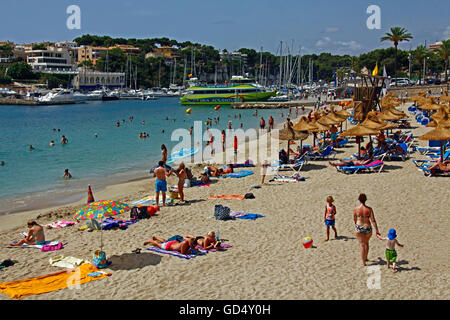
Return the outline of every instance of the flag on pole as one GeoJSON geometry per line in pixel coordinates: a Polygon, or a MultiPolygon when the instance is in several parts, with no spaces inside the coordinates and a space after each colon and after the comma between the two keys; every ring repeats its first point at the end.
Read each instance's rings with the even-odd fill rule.
{"type": "Polygon", "coordinates": [[[372,73],[372,75],[376,76],[378,73],[378,66],[377,63],[372,73]]]}
{"type": "Polygon", "coordinates": [[[389,89],[390,87],[390,78],[389,80],[387,73],[385,65],[383,68],[383,77],[387,78],[386,81],[386,89],[389,89]]]}

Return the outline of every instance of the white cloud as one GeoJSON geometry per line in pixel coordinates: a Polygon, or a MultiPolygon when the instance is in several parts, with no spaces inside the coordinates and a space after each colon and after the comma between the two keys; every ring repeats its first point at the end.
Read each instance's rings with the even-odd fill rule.
{"type": "Polygon", "coordinates": [[[359,51],[364,47],[361,44],[354,40],[346,41],[335,41],[331,39],[328,37],[323,37],[317,41],[315,45],[316,47],[321,49],[322,50],[326,49],[335,52],[347,52],[349,53],[359,51]]]}
{"type": "Polygon", "coordinates": [[[326,47],[331,43],[331,39],[329,37],[325,37],[323,38],[318,40],[315,45],[318,47],[326,47]]]}
{"type": "Polygon", "coordinates": [[[337,44],[343,48],[347,48],[351,50],[352,51],[358,50],[362,49],[362,45],[357,42],[353,40],[349,41],[346,41],[348,42],[342,41],[338,41],[337,44]]]}
{"type": "Polygon", "coordinates": [[[448,26],[444,31],[443,35],[445,38],[446,39],[450,39],[450,26],[448,26]]]}

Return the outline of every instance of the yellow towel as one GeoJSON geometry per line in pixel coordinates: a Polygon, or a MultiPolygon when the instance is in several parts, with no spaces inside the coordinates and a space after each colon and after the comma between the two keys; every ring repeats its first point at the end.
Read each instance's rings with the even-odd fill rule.
{"type": "Polygon", "coordinates": [[[0,292],[1,292],[7,295],[12,299],[19,299],[25,296],[42,294],[78,285],[95,280],[101,279],[111,275],[111,273],[100,274],[96,277],[87,276],[91,273],[99,271],[94,265],[86,263],[75,269],[64,271],[23,280],[0,283],[0,292]]]}

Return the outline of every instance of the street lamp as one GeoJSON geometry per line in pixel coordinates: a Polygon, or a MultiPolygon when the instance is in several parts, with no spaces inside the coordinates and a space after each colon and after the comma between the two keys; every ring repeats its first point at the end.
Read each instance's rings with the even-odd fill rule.
{"type": "Polygon", "coordinates": [[[430,57],[424,57],[424,63],[423,61],[424,66],[423,73],[423,85],[425,85],[425,81],[426,65],[426,60],[429,60],[430,57]]]}

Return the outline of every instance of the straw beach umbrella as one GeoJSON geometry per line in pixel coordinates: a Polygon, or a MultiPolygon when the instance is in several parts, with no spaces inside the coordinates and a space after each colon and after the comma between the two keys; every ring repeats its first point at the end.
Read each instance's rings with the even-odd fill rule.
{"type": "Polygon", "coordinates": [[[317,120],[315,120],[309,123],[315,127],[316,128],[311,130],[308,132],[312,132],[314,134],[313,137],[313,146],[315,146],[315,142],[316,134],[320,132],[328,131],[330,128],[330,126],[319,123],[317,120]]]}
{"type": "MultiPolygon", "coordinates": [[[[365,127],[361,124],[358,124],[358,125],[348,130],[341,134],[341,136],[351,136],[358,137],[376,135],[379,133],[379,130],[365,127]]],[[[360,155],[360,142],[358,139],[358,155],[360,155]]]]}
{"type": "Polygon", "coordinates": [[[441,162],[443,162],[444,146],[445,145],[444,141],[450,140],[450,129],[446,128],[442,126],[438,125],[438,127],[422,136],[419,137],[420,140],[429,140],[440,141],[441,153],[441,162]]]}
{"type": "MultiPolygon", "coordinates": [[[[316,129],[316,127],[307,121],[305,116],[304,116],[299,120],[300,121],[293,126],[294,131],[302,133],[309,135],[309,132],[316,129]]],[[[300,148],[302,148],[302,143],[304,139],[300,139],[300,144],[301,142],[300,148]]]]}
{"type": "Polygon", "coordinates": [[[287,142],[287,150],[288,160],[290,151],[289,153],[290,146],[289,144],[291,140],[304,140],[308,137],[308,133],[305,133],[287,129],[282,129],[284,130],[279,130],[279,134],[278,139],[281,140],[286,140],[287,142]]]}

